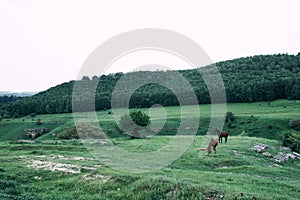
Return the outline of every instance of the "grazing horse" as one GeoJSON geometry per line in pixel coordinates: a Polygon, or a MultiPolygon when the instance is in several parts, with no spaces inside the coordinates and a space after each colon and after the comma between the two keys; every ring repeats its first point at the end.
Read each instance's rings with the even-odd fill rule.
{"type": "Polygon", "coordinates": [[[211,147],[213,147],[213,149],[215,152],[216,154],[216,148],[218,144],[218,141],[214,136],[210,141],[207,148],[199,148],[196,150],[200,150],[207,151],[209,155],[211,152],[211,147]]]}
{"type": "Polygon", "coordinates": [[[225,142],[226,144],[227,140],[229,134],[228,131],[224,131],[222,132],[218,129],[216,128],[215,132],[218,134],[219,143],[220,141],[222,144],[222,140],[223,136],[225,138],[225,142]]]}

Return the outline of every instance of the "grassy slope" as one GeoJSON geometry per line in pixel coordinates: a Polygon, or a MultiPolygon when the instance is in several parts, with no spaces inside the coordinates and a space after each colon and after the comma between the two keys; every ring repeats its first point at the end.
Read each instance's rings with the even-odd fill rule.
{"type": "MultiPolygon", "coordinates": [[[[225,124],[224,129],[229,130],[231,135],[237,135],[241,134],[250,136],[261,137],[272,139],[280,139],[284,133],[291,130],[287,123],[293,118],[300,117],[300,101],[277,100],[269,103],[265,102],[251,103],[241,103],[227,104],[227,111],[233,112],[236,117],[236,121],[233,122],[234,128],[228,127],[228,124],[225,124]]],[[[0,123],[0,141],[23,139],[22,131],[26,128],[34,128],[47,127],[52,130],[50,133],[37,139],[39,140],[50,139],[54,139],[51,135],[51,133],[56,133],[61,131],[72,124],[73,118],[73,114],[57,114],[53,115],[41,115],[35,117],[34,121],[30,118],[9,119],[9,121],[3,120],[0,123]],[[35,121],[39,118],[42,120],[43,124],[40,126],[35,125],[35,121]]],[[[158,134],[165,135],[175,134],[173,132],[169,132],[167,128],[174,127],[178,127],[180,122],[181,113],[180,112],[180,107],[164,107],[168,119],[163,130],[158,134]]],[[[97,112],[97,116],[104,131],[111,129],[115,130],[111,137],[117,137],[121,135],[116,130],[116,125],[113,120],[113,116],[108,114],[108,111],[97,112]]],[[[210,105],[200,105],[200,129],[198,130],[198,134],[202,135],[206,134],[208,125],[210,120],[210,105]]],[[[199,116],[199,112],[196,112],[195,106],[185,106],[187,112],[181,118],[199,116]]],[[[150,111],[155,114],[164,112],[159,108],[155,108],[150,111]]],[[[161,119],[156,117],[153,121],[153,125],[161,122],[161,119]]],[[[148,108],[143,110],[148,111],[148,108]]]]}
{"type": "MultiPolygon", "coordinates": [[[[43,125],[37,126],[31,118],[5,120],[0,123],[0,141],[4,141],[0,145],[0,199],[65,199],[175,199],[203,199],[207,197],[219,197],[223,196],[227,199],[232,199],[243,193],[243,199],[259,198],[264,199],[297,199],[300,186],[300,181],[299,161],[285,163],[278,166],[272,161],[249,150],[252,145],[259,143],[265,143],[270,145],[269,153],[276,155],[280,141],[257,138],[261,137],[273,139],[279,139],[283,133],[291,130],[288,126],[289,119],[299,117],[300,109],[300,101],[292,101],[280,100],[280,101],[245,104],[227,104],[227,110],[233,112],[237,118],[234,122],[235,128],[230,128],[225,124],[225,129],[230,131],[231,135],[228,144],[218,145],[218,153],[208,156],[197,153],[194,149],[202,145],[203,136],[197,136],[189,149],[176,161],[161,170],[144,174],[131,174],[115,171],[104,166],[96,170],[86,170],[82,167],[105,163],[95,161],[61,160],[55,157],[52,161],[63,163],[80,165],[83,170],[81,174],[72,174],[60,172],[50,172],[46,170],[37,170],[26,167],[26,163],[31,160],[42,159],[37,156],[46,156],[45,161],[51,155],[61,155],[71,158],[77,156],[92,157],[88,151],[76,141],[63,141],[57,146],[50,133],[58,132],[72,123],[72,114],[46,115],[36,116],[42,120],[43,125]],[[24,128],[38,128],[47,127],[53,131],[39,138],[40,144],[22,145],[9,143],[5,141],[21,139],[23,137],[21,133],[24,128]],[[82,180],[87,175],[95,178],[88,180],[82,180]],[[104,183],[101,177],[106,176],[110,179],[104,183]],[[245,137],[249,135],[257,137],[245,137]]],[[[168,141],[170,137],[162,136],[158,136],[143,140],[128,140],[124,138],[116,138],[112,140],[120,147],[132,151],[149,151],[164,146],[168,141]]],[[[179,107],[165,107],[169,120],[161,134],[170,134],[166,128],[178,126],[180,114],[179,107]]],[[[116,127],[112,120],[112,116],[103,111],[96,113],[103,129],[107,130],[116,127]]],[[[210,105],[200,105],[201,125],[200,135],[206,133],[205,127],[209,121],[210,105]]],[[[187,116],[191,117],[199,115],[195,111],[194,106],[189,106],[187,116]]],[[[158,122],[162,119],[157,118],[153,123],[158,122]]],[[[152,110],[152,112],[159,112],[159,110],[152,110]]]]}
{"type": "MultiPolygon", "coordinates": [[[[228,143],[219,145],[217,154],[207,155],[203,152],[197,152],[195,148],[201,146],[204,136],[197,136],[187,151],[175,162],[160,170],[143,174],[132,174],[115,171],[104,166],[104,162],[92,161],[79,161],[74,158],[79,156],[91,158],[90,153],[81,145],[72,145],[70,141],[58,146],[48,143],[40,144],[22,145],[2,143],[0,150],[1,154],[0,185],[2,197],[9,194],[16,198],[22,196],[30,196],[34,199],[111,199],[178,199],[202,199],[206,197],[223,196],[227,199],[232,199],[243,193],[245,199],[257,198],[262,199],[297,199],[300,191],[300,162],[290,162],[278,165],[262,155],[253,152],[248,148],[258,143],[264,143],[270,146],[268,151],[273,155],[277,154],[279,143],[273,140],[235,136],[231,137],[228,143]],[[78,174],[72,174],[60,172],[50,172],[46,170],[36,170],[25,165],[31,160],[47,160],[50,155],[57,155],[52,161],[91,167],[96,164],[103,166],[95,170],[84,170],[78,174]],[[58,154],[71,159],[69,160],[59,160],[58,154]],[[96,177],[87,181],[83,180],[87,176],[96,177]],[[106,183],[102,182],[105,176],[110,177],[106,183]]],[[[115,144],[129,151],[148,151],[162,146],[172,136],[157,136],[150,139],[140,140],[114,139],[115,144]]]]}

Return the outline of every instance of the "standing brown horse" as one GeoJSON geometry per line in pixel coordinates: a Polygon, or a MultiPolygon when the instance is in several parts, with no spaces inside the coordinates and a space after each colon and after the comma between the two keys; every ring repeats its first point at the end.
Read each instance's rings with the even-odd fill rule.
{"type": "Polygon", "coordinates": [[[224,131],[222,132],[218,129],[216,127],[215,133],[219,134],[218,135],[219,142],[223,143],[222,142],[222,138],[224,137],[225,138],[225,142],[226,144],[227,140],[229,134],[228,131],[224,131]]]}

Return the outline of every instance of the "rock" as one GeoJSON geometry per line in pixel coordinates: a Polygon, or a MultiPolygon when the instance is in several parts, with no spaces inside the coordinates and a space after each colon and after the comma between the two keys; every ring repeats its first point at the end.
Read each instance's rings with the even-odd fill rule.
{"type": "Polygon", "coordinates": [[[272,158],[272,155],[270,153],[266,152],[265,152],[263,153],[262,153],[265,157],[272,158]]]}
{"type": "Polygon", "coordinates": [[[24,129],[23,132],[26,136],[27,135],[30,139],[34,139],[44,134],[49,132],[51,130],[48,128],[38,128],[36,129],[24,129]]]}
{"type": "Polygon", "coordinates": [[[36,143],[34,141],[30,140],[18,140],[17,143],[24,144],[31,144],[36,143]]]}
{"type": "Polygon", "coordinates": [[[285,152],[278,152],[278,154],[277,155],[273,157],[269,152],[264,152],[268,149],[268,145],[264,144],[258,144],[250,148],[252,150],[258,153],[262,153],[265,157],[271,158],[276,163],[286,162],[287,161],[292,159],[293,160],[297,159],[300,160],[300,154],[292,151],[290,148],[286,147],[279,147],[278,150],[283,151],[285,152]]]}
{"type": "Polygon", "coordinates": [[[289,160],[291,159],[295,160],[296,159],[300,159],[300,155],[299,154],[294,152],[290,153],[286,153],[280,152],[275,156],[274,157],[274,161],[278,163],[284,162],[289,160]]]}
{"type": "Polygon", "coordinates": [[[299,160],[300,158],[300,154],[295,152],[292,152],[293,156],[294,154],[299,160]]]}
{"type": "Polygon", "coordinates": [[[263,153],[264,152],[268,149],[268,145],[264,144],[258,144],[254,146],[250,149],[258,153],[263,153]]]}
{"type": "Polygon", "coordinates": [[[279,147],[278,150],[281,151],[290,151],[292,150],[288,147],[279,147]]]}
{"type": "Polygon", "coordinates": [[[35,176],[34,179],[37,180],[41,180],[43,178],[40,176],[35,176]]]}
{"type": "Polygon", "coordinates": [[[233,154],[239,156],[245,153],[235,150],[232,150],[233,154]]]}

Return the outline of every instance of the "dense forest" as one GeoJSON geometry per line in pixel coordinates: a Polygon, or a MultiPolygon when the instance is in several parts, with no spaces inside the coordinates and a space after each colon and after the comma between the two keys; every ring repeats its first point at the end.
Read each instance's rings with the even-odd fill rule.
{"type": "Polygon", "coordinates": [[[2,95],[4,96],[0,96],[0,107],[15,101],[18,100],[19,100],[23,97],[19,97],[14,95],[2,95]]]}
{"type": "MultiPolygon", "coordinates": [[[[120,73],[91,77],[84,77],[79,81],[71,81],[57,86],[29,97],[25,97],[9,104],[0,107],[0,115],[3,117],[15,117],[28,115],[32,113],[40,114],[63,113],[72,112],[72,99],[76,107],[76,111],[93,110],[91,109],[102,110],[111,108],[111,102],[112,92],[119,100],[114,102],[114,106],[121,107],[126,106],[126,98],[130,98],[129,107],[149,107],[155,104],[160,104],[164,106],[178,105],[179,103],[174,93],[186,96],[185,104],[192,104],[196,103],[191,99],[189,102],[189,96],[190,92],[195,93],[199,104],[203,104],[210,103],[210,96],[206,85],[198,69],[190,70],[168,71],[147,71],[133,72],[126,74],[120,73]],[[143,85],[135,90],[131,96],[127,88],[144,83],[145,81],[150,84],[143,85]],[[125,75],[127,81],[122,82],[122,87],[115,87],[119,80],[121,81],[125,75]],[[187,80],[192,87],[192,90],[187,88],[183,80],[187,80]],[[78,89],[73,91],[74,84],[78,89]]],[[[275,55],[259,55],[215,63],[220,73],[225,85],[227,102],[246,102],[269,101],[277,99],[288,99],[293,100],[300,99],[300,53],[297,55],[279,54],[275,55]]],[[[209,76],[213,80],[216,75],[213,71],[209,76]]],[[[210,70],[211,66],[205,66],[202,70],[210,70]]],[[[217,86],[216,89],[221,88],[217,86]]]]}

